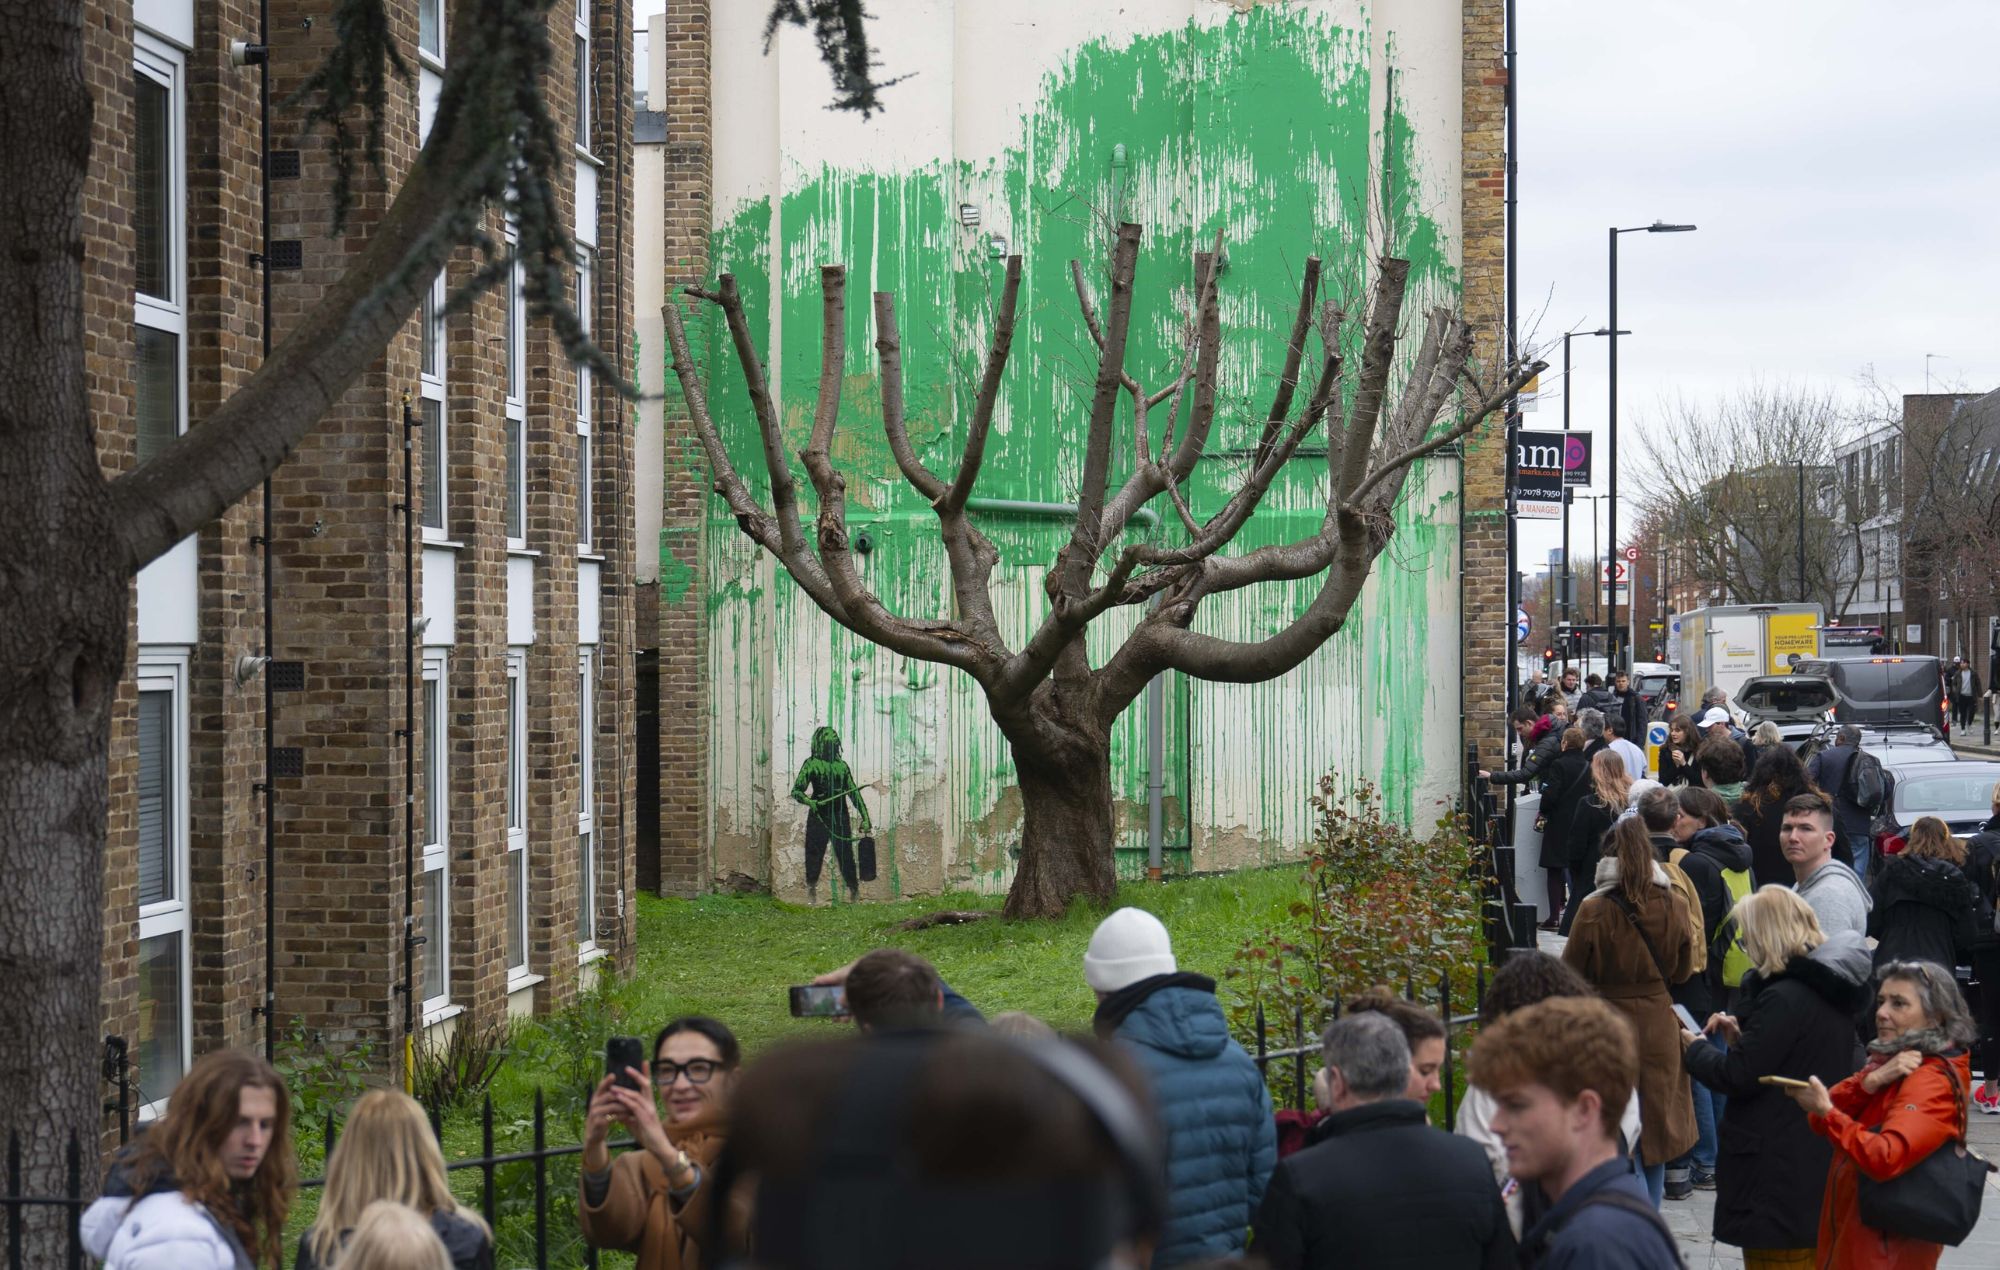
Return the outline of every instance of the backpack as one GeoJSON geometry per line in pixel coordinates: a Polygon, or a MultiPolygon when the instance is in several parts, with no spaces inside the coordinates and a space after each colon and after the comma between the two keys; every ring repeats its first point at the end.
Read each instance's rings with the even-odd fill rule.
{"type": "Polygon", "coordinates": [[[1704,973],[1708,964],[1708,949],[1705,919],[1702,904],[1693,882],[1679,866],[1678,860],[1687,853],[1685,847],[1672,852],[1669,860],[1660,864],[1671,886],[1685,901],[1692,931],[1693,957],[1692,972],[1697,975],[1704,973]]]}
{"type": "MultiPolygon", "coordinates": [[[[1729,988],[1740,987],[1747,972],[1753,968],[1753,962],[1742,944],[1739,931],[1732,920],[1718,928],[1718,940],[1726,940],[1722,961],[1722,983],[1729,988]]],[[[1721,870],[1721,876],[1730,894],[1732,907],[1750,893],[1753,888],[1752,876],[1748,870],[1721,870]]]]}
{"type": "Polygon", "coordinates": [[[1844,798],[1871,816],[1880,811],[1883,805],[1885,792],[1882,766],[1876,756],[1858,747],[1846,767],[1837,796],[1844,798]]]}

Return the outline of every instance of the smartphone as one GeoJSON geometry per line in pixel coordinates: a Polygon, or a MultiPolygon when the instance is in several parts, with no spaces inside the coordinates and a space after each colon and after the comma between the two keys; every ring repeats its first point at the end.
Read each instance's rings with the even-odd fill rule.
{"type": "Polygon", "coordinates": [[[1684,1006],[1678,1003],[1673,1003],[1672,1009],[1684,1029],[1689,1033],[1699,1036],[1703,1034],[1704,1029],[1684,1006]]]}
{"type": "Polygon", "coordinates": [[[1786,1088],[1807,1089],[1811,1087],[1809,1081],[1777,1075],[1766,1075],[1758,1078],[1760,1084],[1775,1086],[1786,1088]]]}
{"type": "Polygon", "coordinates": [[[844,985],[803,985],[790,987],[789,991],[791,1016],[801,1018],[818,1018],[845,1019],[849,1017],[844,985]]]}
{"type": "Polygon", "coordinates": [[[606,1072],[615,1077],[618,1084],[637,1090],[642,1088],[641,1082],[626,1069],[644,1070],[645,1062],[644,1047],[639,1037],[613,1036],[606,1043],[606,1072]]]}

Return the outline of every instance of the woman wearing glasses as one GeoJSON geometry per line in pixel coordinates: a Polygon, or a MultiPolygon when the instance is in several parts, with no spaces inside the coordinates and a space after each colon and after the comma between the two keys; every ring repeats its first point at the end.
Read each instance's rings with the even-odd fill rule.
{"type": "Polygon", "coordinates": [[[596,1088],[589,1106],[583,1147],[580,1222],[585,1240],[594,1247],[634,1252],[637,1270],[700,1270],[710,1225],[707,1177],[723,1147],[728,1095],[740,1064],[740,1045],[727,1027],[713,1018],[690,1016],[671,1020],[656,1037],[650,1074],[628,1069],[626,1085],[610,1074],[596,1088]],[[638,1147],[612,1159],[606,1145],[614,1122],[624,1127],[638,1147]]]}

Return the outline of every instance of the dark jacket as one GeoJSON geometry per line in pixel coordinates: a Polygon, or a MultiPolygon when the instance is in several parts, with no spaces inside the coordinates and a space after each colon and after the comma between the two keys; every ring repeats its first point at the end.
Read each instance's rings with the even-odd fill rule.
{"type": "Polygon", "coordinates": [[[1596,709],[1605,714],[1607,718],[1623,712],[1615,692],[1609,686],[1592,689],[1585,689],[1579,697],[1576,708],[1579,713],[1585,709],[1596,709]]]}
{"type": "Polygon", "coordinates": [[[1686,764],[1676,764],[1673,759],[1674,745],[1670,742],[1660,747],[1658,762],[1658,778],[1663,785],[1670,787],[1685,785],[1702,786],[1701,776],[1694,762],[1694,754],[1686,749],[1682,751],[1687,759],[1686,764]]]}
{"type": "Polygon", "coordinates": [[[1590,790],[1589,774],[1581,751],[1560,752],[1547,767],[1541,805],[1544,822],[1540,852],[1540,863],[1543,868],[1566,868],[1570,866],[1572,853],[1568,845],[1568,838],[1576,810],[1590,790]]]}
{"type": "MultiPolygon", "coordinates": [[[[1772,799],[1760,810],[1747,795],[1730,806],[1732,818],[1743,828],[1752,851],[1752,872],[1757,887],[1772,884],[1787,886],[1795,885],[1796,877],[1790,863],[1784,858],[1780,841],[1785,798],[1772,799]]],[[[1836,832],[1832,858],[1852,868],[1854,860],[1848,842],[1843,835],[1836,832]]]]}
{"type": "Polygon", "coordinates": [[[1833,746],[1814,755],[1807,763],[1807,774],[1818,787],[1827,793],[1834,806],[1837,832],[1844,838],[1868,834],[1872,824],[1872,817],[1843,792],[1849,768],[1857,752],[1854,746],[1833,746]]]}
{"type": "MultiPolygon", "coordinates": [[[[494,1254],[492,1240],[483,1226],[456,1213],[436,1212],[430,1217],[430,1225],[438,1235],[451,1259],[454,1270],[493,1270],[494,1254]]],[[[319,1270],[319,1264],[312,1254],[310,1243],[312,1232],[309,1227],[300,1237],[293,1270],[319,1270]]]]}
{"type": "MultiPolygon", "coordinates": [[[[1585,887],[1602,855],[1601,847],[1604,834],[1611,828],[1622,809],[1607,808],[1592,790],[1584,795],[1576,807],[1566,831],[1569,868],[1582,872],[1576,883],[1585,887]]],[[[1587,789],[1591,789],[1587,771],[1584,782],[1587,789]]]]}
{"type": "MultiPolygon", "coordinates": [[[[1751,860],[1750,849],[1734,824],[1702,830],[1689,840],[1677,863],[1692,883],[1701,904],[1707,953],[1706,969],[1675,988],[1674,999],[1702,1021],[1724,1001],[1721,981],[1722,965],[1731,928],[1726,925],[1735,899],[1722,875],[1724,870],[1748,870],[1751,860]]],[[[1660,857],[1670,861],[1681,844],[1670,842],[1660,857]]]]}
{"type": "Polygon", "coordinates": [[[1688,1045],[1682,1059],[1692,1077],[1728,1099],[1718,1131],[1717,1192],[1713,1232],[1717,1241],[1741,1247],[1768,1249],[1813,1247],[1832,1148],[1810,1128],[1806,1117],[1781,1089],[1758,1083],[1761,1076],[1818,1077],[1831,1088],[1863,1061],[1851,1021],[1867,1000],[1870,965],[1866,945],[1851,932],[1837,936],[1765,980],[1753,972],[1746,976],[1737,1016],[1742,1035],[1726,1052],[1705,1039],[1688,1045]]]}
{"type": "Polygon", "coordinates": [[[1656,1213],[1651,1218],[1629,1207],[1603,1202],[1603,1192],[1616,1192],[1651,1212],[1654,1208],[1644,1182],[1623,1156],[1604,1163],[1577,1180],[1563,1197],[1524,1232],[1520,1265],[1545,1270],[1683,1270],[1676,1242],[1656,1213]]]}
{"type": "MultiPolygon", "coordinates": [[[[1980,891],[1981,903],[1975,926],[1975,948],[1986,949],[2000,947],[2000,932],[1995,932],[1994,911],[2000,905],[2000,815],[1996,815],[1968,840],[1965,873],[1980,891]]],[[[1992,989],[2000,992],[2000,985],[1992,989]]]]}
{"type": "Polygon", "coordinates": [[[1156,1249],[1154,1267],[1239,1254],[1276,1162],[1276,1133],[1268,1091],[1261,1072],[1229,1032],[1212,980],[1193,974],[1171,974],[1144,979],[1103,999],[1093,1023],[1099,1033],[1127,1046],[1145,1072],[1165,1136],[1167,1171],[1167,1221],[1156,1249]]]}
{"type": "Polygon", "coordinates": [[[1488,782],[1495,785],[1527,784],[1537,779],[1548,763],[1554,759],[1560,750],[1561,729],[1555,726],[1552,720],[1544,716],[1530,733],[1527,752],[1521,768],[1493,773],[1488,782]]]}
{"type": "Polygon", "coordinates": [[[1419,1102],[1393,1099],[1332,1113],[1312,1129],[1308,1147],[1278,1165],[1255,1219],[1251,1250],[1274,1270],[1365,1266],[1382,1270],[1501,1270],[1514,1264],[1515,1242],[1486,1154],[1476,1143],[1429,1126],[1419,1102]]]}
{"type": "Polygon", "coordinates": [[[1877,939],[1875,966],[1895,960],[1925,960],[1949,968],[1968,960],[1974,938],[1980,894],[1959,868],[1944,860],[1913,857],[1905,853],[1885,857],[1875,868],[1869,884],[1874,903],[1868,918],[1868,933],[1877,939]]]}
{"type": "Polygon", "coordinates": [[[1646,745],[1648,714],[1643,697],[1636,691],[1629,691],[1622,695],[1613,693],[1613,706],[1606,712],[1608,718],[1615,714],[1623,719],[1626,729],[1626,738],[1643,749],[1646,745]]]}

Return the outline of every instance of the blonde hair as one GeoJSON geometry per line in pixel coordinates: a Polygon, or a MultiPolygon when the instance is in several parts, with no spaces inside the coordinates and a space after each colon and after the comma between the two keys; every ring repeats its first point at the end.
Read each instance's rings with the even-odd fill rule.
{"type": "Polygon", "coordinates": [[[308,1235],[308,1243],[319,1266],[351,1270],[359,1264],[351,1260],[352,1244],[343,1253],[343,1240],[350,1231],[358,1232],[365,1212],[386,1199],[426,1219],[437,1212],[453,1213],[491,1235],[482,1217],[458,1202],[449,1189],[443,1157],[421,1105],[398,1090],[378,1089],[363,1095],[355,1102],[327,1165],[325,1185],[317,1218],[308,1235]]]}
{"type": "Polygon", "coordinates": [[[389,1200],[377,1200],[367,1205],[359,1217],[340,1262],[341,1270],[454,1270],[448,1250],[425,1217],[409,1207],[389,1200]]]}
{"type": "Polygon", "coordinates": [[[1767,720],[1758,724],[1751,735],[1751,742],[1760,748],[1778,744],[1782,741],[1782,733],[1774,722],[1767,720]]]}
{"type": "Polygon", "coordinates": [[[1782,972],[1790,961],[1822,945],[1827,939],[1811,906],[1792,889],[1779,884],[1767,884],[1736,903],[1730,918],[1740,935],[1740,942],[1758,974],[1767,978],[1782,972]]]}
{"type": "Polygon", "coordinates": [[[1591,760],[1590,775],[1594,792],[1603,805],[1614,812],[1625,808],[1632,780],[1620,756],[1608,748],[1599,751],[1591,760]]]}
{"type": "Polygon", "coordinates": [[[1943,860],[1956,866],[1963,865],[1966,858],[1965,845],[1952,834],[1950,828],[1942,819],[1932,816],[1925,816],[1916,820],[1909,832],[1903,853],[1911,857],[1943,860]]]}

